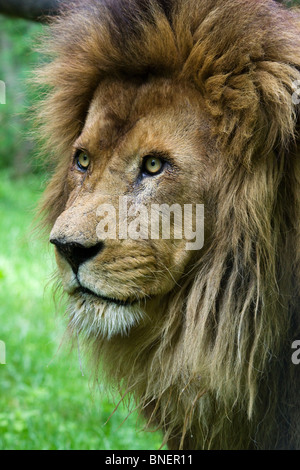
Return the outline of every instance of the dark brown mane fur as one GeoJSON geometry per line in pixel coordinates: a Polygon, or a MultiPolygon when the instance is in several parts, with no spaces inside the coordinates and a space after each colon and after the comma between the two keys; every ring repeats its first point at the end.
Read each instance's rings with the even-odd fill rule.
{"type": "Polygon", "coordinates": [[[92,354],[95,362],[102,361],[109,379],[117,383],[120,389],[131,392],[147,416],[150,425],[159,425],[164,431],[170,447],[235,449],[246,448],[300,448],[300,369],[291,362],[291,343],[300,336],[299,304],[300,297],[300,158],[298,149],[297,108],[292,102],[293,82],[300,79],[300,13],[296,10],[288,10],[271,0],[89,0],[71,3],[51,27],[44,48],[52,60],[37,72],[38,83],[50,87],[39,112],[40,133],[56,169],[45,195],[43,207],[48,224],[52,225],[65,206],[67,195],[64,176],[68,167],[70,148],[82,130],[90,102],[99,83],[106,77],[146,81],[149,75],[187,81],[203,95],[213,123],[213,135],[221,155],[210,196],[215,218],[214,232],[211,245],[186,283],[168,299],[159,325],[151,331],[140,331],[122,339],[95,340],[92,354]]]}

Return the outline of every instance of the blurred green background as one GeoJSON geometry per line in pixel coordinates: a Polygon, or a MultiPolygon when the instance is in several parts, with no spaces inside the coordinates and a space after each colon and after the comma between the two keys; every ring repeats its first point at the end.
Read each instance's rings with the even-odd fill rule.
{"type": "Polygon", "coordinates": [[[38,54],[33,52],[39,34],[44,26],[22,20],[6,18],[0,15],[0,79],[6,83],[6,105],[0,104],[0,339],[6,343],[6,365],[0,365],[0,449],[101,449],[105,450],[130,449],[159,449],[162,439],[160,433],[143,432],[143,423],[135,412],[130,414],[126,406],[120,406],[113,416],[108,420],[115,407],[114,402],[118,397],[111,397],[101,383],[98,389],[91,388],[88,368],[84,365],[82,374],[76,350],[71,352],[66,346],[59,347],[64,331],[63,306],[55,308],[51,287],[51,276],[54,269],[53,253],[46,240],[40,240],[32,230],[35,208],[45,186],[48,176],[38,163],[36,156],[38,151],[30,134],[30,124],[28,120],[31,105],[40,98],[35,95],[30,86],[30,74],[41,59],[38,54]]]}
{"type": "Polygon", "coordinates": [[[142,431],[144,423],[138,419],[137,413],[130,414],[126,406],[120,406],[107,423],[119,397],[110,395],[101,383],[95,390],[91,384],[88,367],[83,365],[83,377],[77,352],[66,346],[59,348],[64,332],[63,306],[55,308],[51,285],[51,276],[54,269],[53,253],[46,240],[42,240],[32,231],[35,208],[47,181],[47,175],[37,163],[36,156],[37,152],[33,140],[29,138],[30,125],[28,119],[30,107],[37,99],[30,87],[30,74],[41,58],[33,51],[43,26],[22,20],[6,18],[0,15],[0,79],[6,83],[6,105],[0,104],[0,339],[6,343],[6,365],[0,365],[0,449],[59,449],[63,450],[92,449],[108,450],[125,449],[158,449],[161,444],[161,434],[142,431]]]}

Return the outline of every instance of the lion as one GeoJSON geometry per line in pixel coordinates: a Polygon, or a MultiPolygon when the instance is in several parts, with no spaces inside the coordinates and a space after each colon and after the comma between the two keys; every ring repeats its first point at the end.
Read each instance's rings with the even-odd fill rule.
{"type": "MultiPolygon", "coordinates": [[[[171,449],[300,449],[300,369],[292,361],[292,343],[300,337],[300,164],[297,129],[298,115],[297,82],[300,78],[300,13],[270,0],[87,0],[66,5],[50,27],[44,47],[51,59],[37,71],[37,81],[45,93],[38,116],[40,132],[53,173],[45,193],[41,207],[54,249],[62,285],[68,296],[68,332],[82,340],[90,354],[94,368],[125,396],[131,396],[145,417],[148,427],[162,430],[165,444],[171,449]],[[173,237],[176,227],[175,214],[170,212],[170,237],[110,237],[98,228],[121,211],[120,205],[126,196],[133,207],[131,215],[155,204],[180,207],[187,205],[204,206],[203,247],[186,250],[187,236],[173,237]]],[[[135,232],[142,231],[146,223],[145,213],[141,211],[135,232]]]]}

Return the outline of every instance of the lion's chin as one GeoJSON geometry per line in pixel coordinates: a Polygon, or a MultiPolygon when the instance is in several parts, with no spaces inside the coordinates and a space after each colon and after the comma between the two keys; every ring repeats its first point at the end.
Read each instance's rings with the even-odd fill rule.
{"type": "Polygon", "coordinates": [[[126,336],[132,328],[142,322],[147,316],[142,307],[137,303],[132,303],[104,297],[97,297],[87,292],[83,293],[82,292],[71,296],[68,307],[69,321],[69,325],[73,331],[84,334],[88,338],[104,337],[109,339],[113,336],[118,335],[126,336]]]}
{"type": "Polygon", "coordinates": [[[84,298],[87,294],[89,301],[91,296],[94,301],[95,301],[99,300],[103,302],[114,304],[118,306],[132,306],[137,303],[137,300],[133,300],[129,298],[125,299],[122,299],[114,297],[110,297],[103,295],[98,294],[95,292],[85,287],[80,286],[76,291],[76,292],[80,293],[84,298]]]}

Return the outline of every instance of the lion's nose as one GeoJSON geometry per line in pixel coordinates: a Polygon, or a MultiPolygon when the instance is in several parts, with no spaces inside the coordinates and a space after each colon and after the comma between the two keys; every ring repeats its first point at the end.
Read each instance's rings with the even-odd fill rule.
{"type": "Polygon", "coordinates": [[[55,238],[50,240],[50,242],[55,245],[60,254],[67,260],[71,267],[74,273],[77,274],[80,265],[86,261],[96,256],[102,249],[104,245],[102,242],[100,242],[92,246],[88,247],[76,242],[66,242],[55,238]]]}

